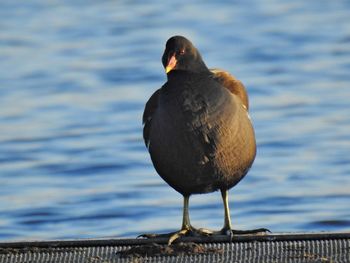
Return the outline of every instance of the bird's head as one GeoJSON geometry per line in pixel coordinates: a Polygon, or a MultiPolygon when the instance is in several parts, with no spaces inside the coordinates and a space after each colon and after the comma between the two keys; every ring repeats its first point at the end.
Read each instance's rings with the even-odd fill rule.
{"type": "Polygon", "coordinates": [[[166,45],[165,50],[162,57],[162,62],[166,72],[168,74],[173,71],[178,70],[197,72],[208,71],[208,69],[203,61],[201,56],[199,52],[193,44],[189,40],[182,36],[173,36],[167,41],[166,45]]]}

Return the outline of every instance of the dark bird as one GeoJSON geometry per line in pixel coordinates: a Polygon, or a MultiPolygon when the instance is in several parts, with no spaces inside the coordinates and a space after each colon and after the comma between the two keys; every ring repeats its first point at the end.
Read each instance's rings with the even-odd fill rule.
{"type": "MultiPolygon", "coordinates": [[[[218,234],[230,235],[255,233],[269,231],[265,228],[260,229],[241,231],[232,229],[228,201],[228,190],[234,186],[245,176],[252,165],[256,154],[256,145],[254,131],[248,112],[249,107],[247,93],[243,84],[227,72],[215,69],[211,70],[206,66],[199,52],[189,40],[182,36],[174,36],[167,41],[162,60],[163,65],[167,74],[167,82],[153,94],[146,104],[143,116],[143,136],[154,166],[159,175],[173,188],[184,196],[184,202],[182,227],[180,231],[168,234],[170,244],[180,236],[201,234],[205,235],[218,234]],[[202,229],[196,229],[191,226],[189,216],[189,197],[193,194],[201,194],[211,192],[221,190],[225,213],[224,225],[221,231],[213,232],[202,229]]],[[[149,235],[144,236],[164,236],[164,235],[149,235]]]]}

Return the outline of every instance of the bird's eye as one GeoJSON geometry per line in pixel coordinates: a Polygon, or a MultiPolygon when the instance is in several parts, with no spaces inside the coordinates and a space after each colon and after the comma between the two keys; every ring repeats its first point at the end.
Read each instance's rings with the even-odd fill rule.
{"type": "Polygon", "coordinates": [[[183,49],[182,48],[179,52],[180,55],[184,55],[185,54],[185,50],[183,49]]]}

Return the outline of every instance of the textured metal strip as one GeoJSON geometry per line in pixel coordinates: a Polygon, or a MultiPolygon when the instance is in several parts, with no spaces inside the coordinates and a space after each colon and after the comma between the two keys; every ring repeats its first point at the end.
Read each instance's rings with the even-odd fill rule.
{"type": "Polygon", "coordinates": [[[57,263],[83,262],[94,263],[135,262],[234,262],[288,262],[334,262],[350,262],[350,238],[342,238],[344,235],[339,238],[327,234],[328,238],[307,238],[303,240],[300,235],[296,238],[289,238],[286,236],[277,241],[272,240],[254,241],[254,240],[227,242],[214,242],[201,244],[206,248],[211,248],[217,251],[204,254],[181,254],[174,256],[132,257],[121,257],[116,253],[142,244],[133,245],[120,243],[116,246],[116,242],[108,245],[108,242],[96,242],[104,245],[92,245],[97,240],[91,240],[84,245],[66,246],[73,243],[65,243],[65,241],[55,241],[54,246],[45,246],[41,242],[37,247],[35,242],[31,242],[29,246],[20,245],[16,243],[11,247],[8,243],[0,244],[0,263],[57,263]]]}
{"type": "MultiPolygon", "coordinates": [[[[71,240],[62,240],[38,241],[4,242],[0,243],[0,248],[11,247],[11,248],[32,247],[30,246],[39,247],[76,247],[99,246],[108,246],[115,245],[113,246],[130,245],[139,245],[153,243],[166,244],[168,240],[167,238],[157,238],[153,239],[93,239],[71,240]]],[[[322,232],[320,233],[281,233],[265,235],[248,235],[234,236],[233,241],[239,242],[262,241],[277,241],[320,240],[343,239],[350,239],[350,232],[322,232]]],[[[215,236],[213,237],[186,237],[181,240],[188,242],[213,243],[230,242],[229,236],[215,236]]]]}

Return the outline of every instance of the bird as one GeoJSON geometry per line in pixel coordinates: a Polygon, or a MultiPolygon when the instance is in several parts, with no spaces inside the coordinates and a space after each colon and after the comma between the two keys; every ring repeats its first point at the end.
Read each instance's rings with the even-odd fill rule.
{"type": "Polygon", "coordinates": [[[251,234],[270,231],[264,228],[250,230],[232,230],[228,199],[228,191],[243,179],[252,165],[256,155],[256,145],[254,129],[249,114],[249,104],[247,92],[243,83],[225,70],[208,68],[197,48],[184,36],[177,35],[168,38],[162,58],[162,62],[167,76],[167,81],[162,87],[155,91],[146,103],[142,119],[143,123],[143,138],[150,155],[154,168],[164,181],[183,196],[183,217],[181,230],[167,234],[145,234],[140,236],[147,238],[165,236],[169,237],[168,245],[183,236],[194,235],[220,235],[251,234]],[[196,229],[190,224],[189,209],[189,199],[191,195],[208,193],[220,190],[224,208],[224,225],[220,231],[212,231],[204,228],[196,229]]]}

